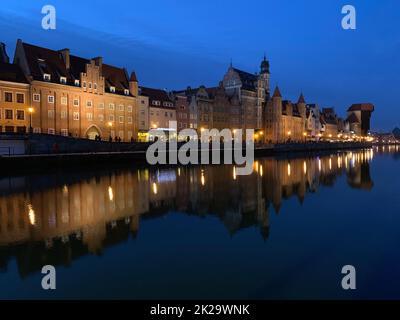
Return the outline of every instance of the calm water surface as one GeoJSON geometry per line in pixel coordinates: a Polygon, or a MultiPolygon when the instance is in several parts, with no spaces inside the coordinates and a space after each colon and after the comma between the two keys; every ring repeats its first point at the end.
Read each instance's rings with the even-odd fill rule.
{"type": "Polygon", "coordinates": [[[233,166],[205,166],[155,169],[151,168],[133,168],[61,173],[0,178],[0,298],[137,298],[141,299],[182,298],[317,299],[400,298],[400,155],[398,147],[384,148],[292,159],[265,158],[256,161],[252,176],[237,176],[233,166]],[[57,290],[49,292],[41,289],[41,267],[48,264],[57,266],[57,290]],[[357,290],[349,292],[341,289],[341,267],[350,264],[357,269],[357,290]]]}

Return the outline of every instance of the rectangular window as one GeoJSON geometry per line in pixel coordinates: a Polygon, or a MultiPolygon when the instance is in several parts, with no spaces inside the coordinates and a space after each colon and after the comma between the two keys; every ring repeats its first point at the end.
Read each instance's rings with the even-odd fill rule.
{"type": "Polygon", "coordinates": [[[13,100],[13,96],[11,92],[5,92],[5,102],[12,102],[13,100]]]}
{"type": "Polygon", "coordinates": [[[17,120],[25,120],[25,114],[24,110],[17,110],[17,112],[16,116],[17,120]]]}
{"type": "Polygon", "coordinates": [[[93,119],[93,113],[88,113],[86,114],[87,120],[92,121],[93,119]]]}
{"type": "Polygon", "coordinates": [[[13,110],[7,109],[5,109],[5,119],[8,120],[12,120],[13,118],[13,110]]]}
{"type": "Polygon", "coordinates": [[[67,111],[66,110],[62,110],[61,113],[61,119],[66,119],[67,117],[67,111]]]}
{"type": "Polygon", "coordinates": [[[24,103],[24,94],[20,93],[17,93],[16,96],[17,103],[24,103]]]}
{"type": "Polygon", "coordinates": [[[77,120],[75,121],[79,120],[79,112],[74,112],[73,115],[73,120],[77,120]]]}
{"type": "Polygon", "coordinates": [[[74,82],[75,86],[79,86],[80,84],[79,80],[75,80],[74,82]]]}
{"type": "Polygon", "coordinates": [[[55,129],[53,128],[49,128],[48,130],[48,134],[50,134],[54,135],[55,133],[55,129]]]}
{"type": "Polygon", "coordinates": [[[36,127],[34,128],[33,129],[33,133],[41,133],[41,128],[36,127]]]}
{"type": "Polygon", "coordinates": [[[109,121],[114,121],[114,116],[115,115],[111,114],[109,116],[109,121]]]}
{"type": "Polygon", "coordinates": [[[94,83],[94,90],[97,90],[97,83],[94,83]]]}
{"type": "Polygon", "coordinates": [[[74,99],[73,101],[73,105],[76,107],[80,106],[79,105],[79,99],[74,99]]]}
{"type": "Polygon", "coordinates": [[[89,100],[86,102],[86,106],[89,108],[93,107],[92,106],[92,102],[93,101],[89,100]]]}
{"type": "Polygon", "coordinates": [[[44,74],[43,77],[44,81],[50,81],[51,79],[51,75],[49,74],[44,74]]]}
{"type": "Polygon", "coordinates": [[[124,93],[125,95],[129,95],[129,90],[128,89],[124,89],[124,93]]]}
{"type": "Polygon", "coordinates": [[[123,123],[124,121],[124,117],[123,116],[119,116],[119,123],[123,123]]]}
{"type": "Polygon", "coordinates": [[[83,85],[84,90],[86,90],[86,82],[84,80],[83,85]]]}
{"type": "Polygon", "coordinates": [[[127,106],[127,112],[132,112],[132,106],[127,106]]]}
{"type": "Polygon", "coordinates": [[[61,104],[63,105],[67,105],[67,97],[61,97],[61,104]]]}
{"type": "Polygon", "coordinates": [[[61,135],[64,136],[68,136],[68,129],[61,129],[61,135]]]}
{"type": "Polygon", "coordinates": [[[50,95],[48,97],[48,103],[49,103],[53,104],[54,102],[54,96],[50,95]]]}
{"type": "Polygon", "coordinates": [[[92,83],[90,81],[88,84],[88,88],[91,89],[92,89],[92,83]]]}
{"type": "Polygon", "coordinates": [[[100,103],[98,106],[99,109],[104,109],[104,103],[100,103]]]}
{"type": "Polygon", "coordinates": [[[110,103],[109,106],[109,110],[114,110],[115,109],[115,105],[112,103],[110,103]]]}
{"type": "Polygon", "coordinates": [[[60,83],[62,84],[66,84],[67,80],[66,77],[60,77],[60,83]]]}
{"type": "Polygon", "coordinates": [[[48,118],[54,118],[54,110],[48,110],[48,118]]]}
{"type": "Polygon", "coordinates": [[[40,102],[40,94],[33,94],[33,101],[36,102],[40,102]]]}
{"type": "Polygon", "coordinates": [[[114,86],[110,86],[110,91],[111,93],[115,93],[115,87],[114,86]]]}
{"type": "Polygon", "coordinates": [[[128,124],[132,124],[132,117],[129,117],[127,118],[128,124]]]}
{"type": "Polygon", "coordinates": [[[124,111],[124,106],[123,105],[119,105],[119,111],[124,111]]]}

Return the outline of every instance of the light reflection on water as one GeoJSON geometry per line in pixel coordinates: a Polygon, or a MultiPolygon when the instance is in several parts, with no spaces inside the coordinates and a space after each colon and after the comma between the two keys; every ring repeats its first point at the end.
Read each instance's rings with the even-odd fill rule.
{"type": "MultiPolygon", "coordinates": [[[[15,258],[15,269],[20,280],[38,276],[43,265],[68,266],[78,275],[81,269],[77,261],[82,257],[102,254],[107,258],[107,249],[129,241],[129,247],[119,253],[120,257],[133,255],[137,246],[145,247],[146,243],[140,241],[140,225],[152,221],[163,224],[161,217],[179,212],[179,219],[189,219],[193,216],[218,218],[209,221],[223,225],[230,239],[243,230],[255,230],[259,236],[246,241],[246,245],[253,246],[257,243],[273,246],[274,242],[269,237],[277,224],[277,234],[285,232],[277,217],[285,206],[293,207],[292,198],[302,205],[307,198],[318,198],[320,188],[333,187],[342,176],[345,182],[340,188],[360,190],[365,198],[375,187],[370,167],[376,157],[389,150],[366,150],[288,159],[267,158],[255,160],[253,174],[249,176],[237,176],[235,166],[200,166],[156,169],[148,168],[67,174],[5,178],[0,181],[0,266],[4,272],[0,274],[0,282],[11,284],[19,280],[7,278],[15,258]]],[[[118,292],[107,292],[109,297],[142,297],[140,293],[129,291],[122,286],[118,292]]],[[[96,284],[87,284],[86,290],[89,297],[98,297],[96,284]]],[[[352,204],[340,203],[340,199],[335,199],[335,192],[332,188],[332,206],[339,205],[337,210],[352,204]]],[[[158,297],[156,289],[160,289],[160,297],[179,297],[180,291],[170,296],[164,294],[162,289],[154,286],[153,297],[158,297]]],[[[183,224],[196,228],[197,220],[184,220],[183,224]]],[[[27,297],[40,297],[36,290],[27,291],[27,297]]],[[[275,297],[270,293],[262,293],[254,297],[275,297]]],[[[82,297],[77,292],[59,296],[82,297]]],[[[231,297],[224,290],[220,289],[222,298],[231,297]]],[[[243,297],[250,293],[238,291],[236,296],[243,297]]],[[[186,235],[187,245],[196,240],[186,235]]],[[[257,269],[257,261],[247,261],[251,264],[257,269]]],[[[8,297],[6,292],[1,292],[0,297],[8,297]]],[[[156,235],[163,241],[163,233],[156,235]]],[[[248,290],[244,283],[241,290],[248,290]]],[[[279,297],[286,295],[280,291],[279,297]]],[[[395,155],[397,150],[390,150],[395,155]]],[[[207,288],[212,289],[212,282],[207,288]]],[[[147,292],[143,297],[150,297],[147,292]]],[[[149,262],[141,260],[144,265],[149,262]]],[[[198,265],[200,271],[204,266],[198,265]]],[[[207,237],[206,229],[203,237],[207,237]]],[[[305,296],[299,292],[299,297],[305,296]]],[[[196,254],[195,247],[192,254],[196,254]]]]}

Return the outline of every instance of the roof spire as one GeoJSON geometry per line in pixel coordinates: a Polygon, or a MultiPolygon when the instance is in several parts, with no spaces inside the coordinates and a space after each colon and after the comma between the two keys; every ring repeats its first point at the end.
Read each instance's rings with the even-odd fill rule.
{"type": "Polygon", "coordinates": [[[301,93],[299,99],[298,98],[298,103],[305,103],[305,101],[303,93],[301,93]]]}
{"type": "Polygon", "coordinates": [[[273,98],[276,97],[274,98],[280,97],[278,98],[282,98],[282,95],[281,94],[278,86],[277,85],[273,94],[273,98]]]}
{"type": "Polygon", "coordinates": [[[232,68],[233,67],[232,58],[230,60],[230,68],[232,68]]]}

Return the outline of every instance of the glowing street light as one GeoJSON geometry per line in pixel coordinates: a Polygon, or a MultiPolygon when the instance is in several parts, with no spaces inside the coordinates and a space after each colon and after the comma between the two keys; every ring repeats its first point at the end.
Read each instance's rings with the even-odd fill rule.
{"type": "Polygon", "coordinates": [[[32,115],[34,111],[34,108],[30,107],[29,106],[28,111],[30,116],[30,120],[29,133],[32,133],[33,129],[32,131],[32,115]]]}

